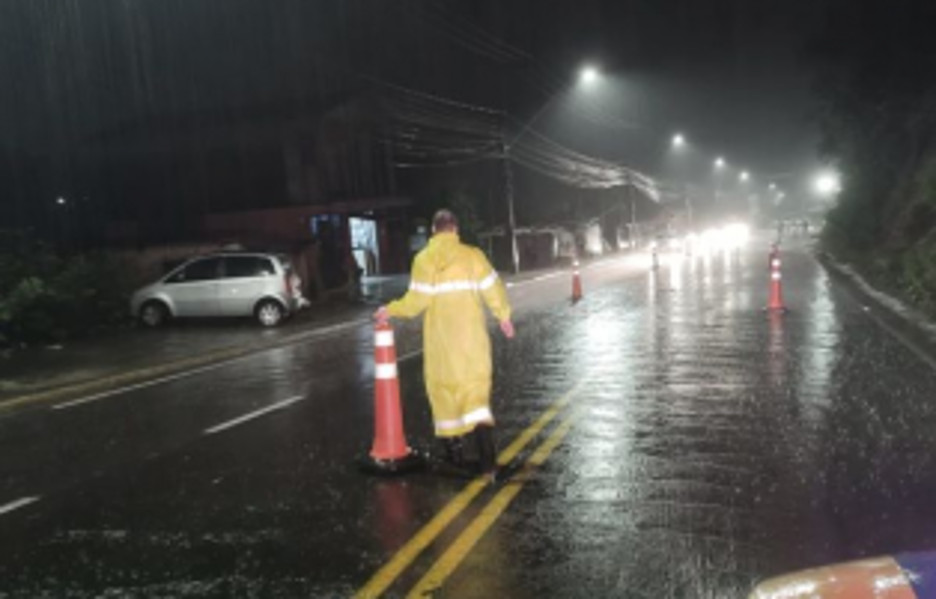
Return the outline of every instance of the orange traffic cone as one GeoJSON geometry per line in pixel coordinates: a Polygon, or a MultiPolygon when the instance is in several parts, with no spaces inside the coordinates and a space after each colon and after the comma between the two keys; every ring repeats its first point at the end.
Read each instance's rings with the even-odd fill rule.
{"type": "Polygon", "coordinates": [[[581,300],[583,296],[582,286],[578,259],[573,262],[572,294],[571,299],[573,304],[581,300]]]}
{"type": "Polygon", "coordinates": [[[770,254],[769,265],[770,263],[770,281],[769,300],[767,310],[774,311],[786,311],[787,309],[784,304],[782,293],[782,279],[780,253],[778,248],[775,245],[770,254]]]}
{"type": "Polygon", "coordinates": [[[380,474],[398,474],[414,470],[425,465],[422,456],[408,446],[404,433],[394,337],[393,330],[387,322],[376,324],[375,344],[375,433],[372,448],[368,457],[364,459],[363,466],[367,471],[380,474]]]}

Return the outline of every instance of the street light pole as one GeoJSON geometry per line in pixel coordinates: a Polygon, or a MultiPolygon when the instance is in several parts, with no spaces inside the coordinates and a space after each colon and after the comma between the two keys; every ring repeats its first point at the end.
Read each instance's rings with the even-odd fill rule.
{"type": "Polygon", "coordinates": [[[556,94],[547,100],[509,141],[505,140],[502,146],[505,180],[505,194],[508,206],[508,234],[509,238],[512,272],[517,275],[520,271],[520,261],[516,235],[515,198],[513,180],[513,173],[511,161],[511,153],[514,145],[546,111],[554,102],[559,94],[556,94]]]}
{"type": "Polygon", "coordinates": [[[714,162],[714,206],[716,212],[722,208],[721,203],[721,175],[726,164],[723,157],[719,156],[714,162]]]}
{"type": "MultiPolygon", "coordinates": [[[[502,155],[504,163],[505,185],[505,194],[508,206],[508,233],[510,240],[510,246],[512,269],[515,275],[520,272],[520,261],[516,235],[515,199],[514,195],[513,172],[511,162],[511,153],[514,145],[553,104],[564,89],[552,96],[540,107],[534,115],[525,122],[519,131],[508,140],[505,134],[502,146],[502,155]]],[[[590,85],[600,77],[599,72],[593,67],[586,67],[580,72],[579,79],[583,84],[590,85]]]]}

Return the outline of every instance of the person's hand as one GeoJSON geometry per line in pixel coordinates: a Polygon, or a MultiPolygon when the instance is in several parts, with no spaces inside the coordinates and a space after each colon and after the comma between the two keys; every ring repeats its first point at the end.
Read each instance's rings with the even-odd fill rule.
{"type": "Polygon", "coordinates": [[[515,336],[515,329],[512,321],[508,319],[500,322],[500,328],[502,332],[506,338],[511,339],[515,336]]]}
{"type": "Polygon", "coordinates": [[[373,315],[373,317],[377,322],[379,324],[384,324],[388,321],[390,316],[388,310],[386,306],[382,306],[377,309],[373,315]]]}

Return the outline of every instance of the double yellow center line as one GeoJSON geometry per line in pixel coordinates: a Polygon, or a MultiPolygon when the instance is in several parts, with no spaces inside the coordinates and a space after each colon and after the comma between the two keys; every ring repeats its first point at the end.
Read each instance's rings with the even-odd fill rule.
{"type": "MultiPolygon", "coordinates": [[[[374,598],[380,596],[445,529],[458,517],[487,486],[486,480],[479,478],[470,483],[452,499],[421,529],[354,595],[355,599],[374,598]]],[[[440,586],[457,567],[484,534],[510,504],[522,488],[524,481],[518,480],[508,483],[499,491],[413,588],[407,597],[420,597],[440,586]]],[[[503,466],[509,464],[569,403],[583,385],[583,379],[552,405],[499,454],[498,463],[503,466]]],[[[574,412],[567,416],[525,462],[525,468],[533,468],[541,465],[569,432],[575,416],[574,412]]]]}

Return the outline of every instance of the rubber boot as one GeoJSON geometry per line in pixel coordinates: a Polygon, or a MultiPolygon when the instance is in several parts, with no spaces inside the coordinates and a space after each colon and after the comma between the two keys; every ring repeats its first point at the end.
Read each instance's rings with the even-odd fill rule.
{"type": "Polygon", "coordinates": [[[496,450],[492,426],[482,424],[475,428],[474,434],[477,445],[479,460],[479,470],[480,474],[490,476],[492,483],[496,481],[497,470],[496,455],[496,450]]]}
{"type": "Polygon", "coordinates": [[[462,437],[444,437],[440,439],[442,446],[442,457],[445,462],[453,466],[460,468],[464,467],[465,463],[464,452],[464,446],[462,437]]]}

